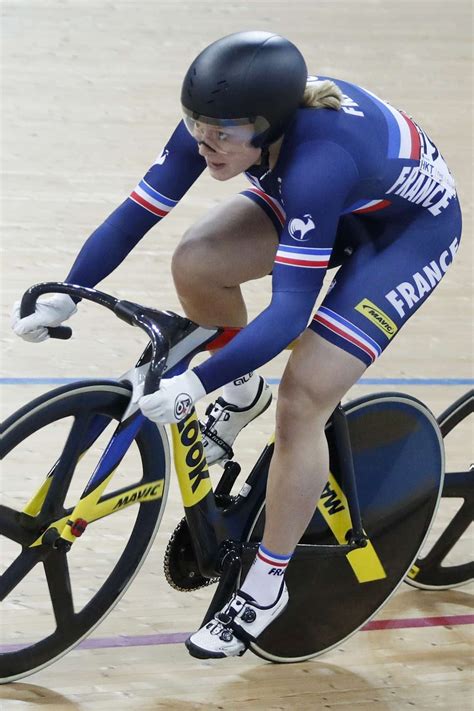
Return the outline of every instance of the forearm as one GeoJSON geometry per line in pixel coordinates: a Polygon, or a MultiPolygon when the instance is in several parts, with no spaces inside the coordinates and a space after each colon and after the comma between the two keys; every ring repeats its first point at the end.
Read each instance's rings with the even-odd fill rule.
{"type": "Polygon", "coordinates": [[[208,393],[233,380],[265,364],[282,351],[296,338],[302,333],[306,326],[317,295],[317,291],[310,293],[274,293],[271,305],[235,337],[229,344],[207,361],[193,369],[208,393]]]}

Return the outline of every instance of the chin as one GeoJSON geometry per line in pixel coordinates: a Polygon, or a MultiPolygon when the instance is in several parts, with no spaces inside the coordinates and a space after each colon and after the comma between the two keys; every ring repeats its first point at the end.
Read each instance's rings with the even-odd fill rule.
{"type": "Polygon", "coordinates": [[[209,170],[211,177],[219,181],[225,181],[235,176],[237,173],[228,169],[229,170],[225,170],[215,171],[211,168],[209,168],[209,170]]]}

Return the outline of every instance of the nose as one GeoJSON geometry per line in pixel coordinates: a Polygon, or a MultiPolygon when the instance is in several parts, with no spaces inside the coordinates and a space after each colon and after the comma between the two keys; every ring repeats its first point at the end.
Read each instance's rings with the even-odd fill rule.
{"type": "Polygon", "coordinates": [[[198,141],[198,148],[200,155],[204,156],[205,157],[210,154],[208,153],[214,154],[216,151],[204,141],[198,141]]]}

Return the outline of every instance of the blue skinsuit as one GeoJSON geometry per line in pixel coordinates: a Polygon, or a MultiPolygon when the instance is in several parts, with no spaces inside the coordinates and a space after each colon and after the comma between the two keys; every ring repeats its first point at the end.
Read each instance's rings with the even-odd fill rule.
{"type": "MultiPolygon", "coordinates": [[[[334,79],[345,96],[341,110],[301,108],[286,133],[275,168],[263,174],[258,166],[245,173],[252,185],[241,193],[261,206],[272,221],[280,239],[272,274],[272,299],[270,305],[214,357],[194,369],[208,392],[261,366],[280,352],[306,328],[328,267],[341,265],[329,290],[309,325],[317,334],[370,365],[439,283],[458,249],[461,232],[461,213],[453,180],[440,153],[428,137],[410,118],[358,86],[334,79]]],[[[163,218],[177,203],[207,166],[199,154],[197,144],[181,122],[154,164],[125,201],[96,230],[82,248],[66,281],[92,287],[116,268],[150,228],[163,218]]]]}

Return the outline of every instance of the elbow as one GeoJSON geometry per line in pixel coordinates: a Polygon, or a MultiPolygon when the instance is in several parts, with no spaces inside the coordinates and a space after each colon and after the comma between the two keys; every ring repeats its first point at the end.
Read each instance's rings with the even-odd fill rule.
{"type": "Polygon", "coordinates": [[[306,314],[304,314],[299,318],[295,324],[295,333],[294,338],[297,338],[306,330],[311,313],[311,309],[310,312],[306,314]]]}
{"type": "Polygon", "coordinates": [[[289,294],[286,292],[275,294],[272,305],[276,312],[280,331],[283,338],[287,341],[286,345],[300,336],[307,327],[314,305],[317,296],[317,292],[308,293],[306,292],[296,292],[289,294]]]}
{"type": "Polygon", "coordinates": [[[289,326],[286,331],[289,342],[296,340],[307,328],[309,319],[311,314],[312,308],[311,309],[302,311],[295,313],[293,318],[288,321],[289,326]]]}

